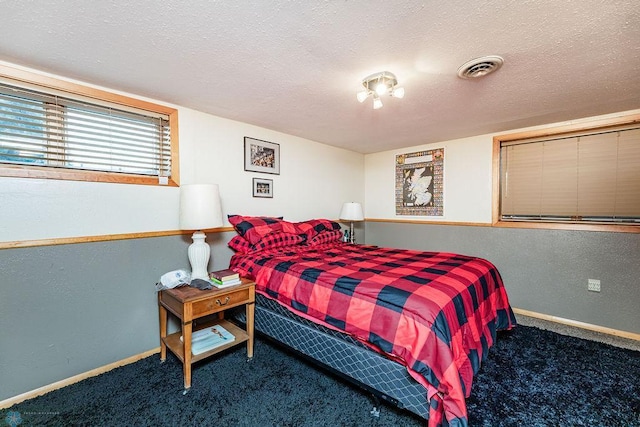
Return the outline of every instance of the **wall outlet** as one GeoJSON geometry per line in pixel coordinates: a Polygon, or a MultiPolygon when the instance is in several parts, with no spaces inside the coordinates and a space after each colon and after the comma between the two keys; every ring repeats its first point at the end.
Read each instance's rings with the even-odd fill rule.
{"type": "Polygon", "coordinates": [[[588,290],[591,291],[596,292],[600,292],[601,290],[601,284],[600,280],[596,279],[588,279],[588,290]]]}

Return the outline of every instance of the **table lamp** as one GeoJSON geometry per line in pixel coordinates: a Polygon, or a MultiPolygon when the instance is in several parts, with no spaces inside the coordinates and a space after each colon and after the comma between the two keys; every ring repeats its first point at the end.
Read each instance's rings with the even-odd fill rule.
{"type": "Polygon", "coordinates": [[[193,242],[188,249],[188,257],[192,268],[191,279],[198,279],[209,280],[208,265],[210,258],[210,246],[205,242],[206,236],[202,230],[207,229],[221,227],[223,223],[218,184],[192,184],[180,186],[180,230],[196,230],[192,236],[193,242]]]}
{"type": "Polygon", "coordinates": [[[351,202],[344,203],[340,215],[340,219],[350,221],[350,229],[349,242],[353,244],[354,242],[355,244],[354,227],[353,221],[363,221],[364,217],[362,207],[360,203],[351,202]]]}

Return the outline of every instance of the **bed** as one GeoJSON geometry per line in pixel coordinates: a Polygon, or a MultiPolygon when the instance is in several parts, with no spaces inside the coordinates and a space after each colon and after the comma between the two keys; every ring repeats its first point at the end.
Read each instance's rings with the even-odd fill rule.
{"type": "Polygon", "coordinates": [[[429,426],[468,426],[465,399],[470,394],[473,380],[495,339],[497,331],[515,327],[515,320],[499,272],[488,260],[458,254],[419,251],[342,243],[340,225],[330,220],[320,219],[291,223],[279,218],[231,215],[229,220],[238,233],[228,244],[235,251],[229,267],[256,281],[256,330],[315,360],[357,383],[378,396],[429,420],[429,426]]]}

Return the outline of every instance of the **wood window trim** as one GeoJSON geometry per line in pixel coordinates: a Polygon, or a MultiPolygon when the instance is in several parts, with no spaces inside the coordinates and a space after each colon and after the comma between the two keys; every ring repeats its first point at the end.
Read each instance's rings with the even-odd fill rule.
{"type": "Polygon", "coordinates": [[[42,87],[61,91],[74,95],[92,98],[98,100],[167,115],[170,123],[171,149],[171,176],[166,184],[160,184],[158,177],[109,172],[76,170],[38,166],[12,165],[0,165],[0,177],[12,177],[50,179],[97,182],[167,186],[178,187],[180,182],[179,165],[178,112],[177,109],[117,94],[25,70],[6,65],[0,64],[0,76],[6,78],[42,87]]]}
{"type": "Polygon", "coordinates": [[[500,216],[500,149],[503,142],[527,139],[560,136],[570,136],[583,133],[587,131],[601,131],[627,125],[640,124],[640,113],[634,114],[625,114],[618,116],[557,126],[536,130],[494,136],[493,141],[492,166],[492,225],[496,227],[567,230],[634,233],[640,233],[640,226],[632,225],[571,223],[521,221],[501,221],[500,216]]]}

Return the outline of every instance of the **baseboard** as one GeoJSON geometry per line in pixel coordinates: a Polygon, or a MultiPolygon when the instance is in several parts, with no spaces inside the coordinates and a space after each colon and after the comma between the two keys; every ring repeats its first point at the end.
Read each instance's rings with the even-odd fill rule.
{"type": "Polygon", "coordinates": [[[544,314],[522,309],[513,308],[514,313],[539,319],[584,329],[605,334],[637,341],[640,341],[640,334],[618,330],[582,322],[550,315],[544,314]]]}
{"type": "Polygon", "coordinates": [[[59,389],[91,377],[96,376],[116,368],[130,364],[147,357],[160,352],[160,348],[158,347],[147,351],[112,363],[74,376],[39,388],[2,401],[0,401],[0,409],[4,409],[21,402],[47,393],[54,390],[59,389]]]}

